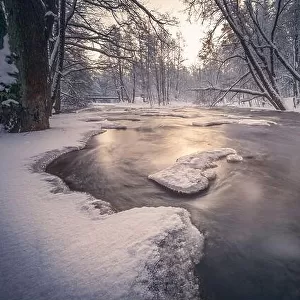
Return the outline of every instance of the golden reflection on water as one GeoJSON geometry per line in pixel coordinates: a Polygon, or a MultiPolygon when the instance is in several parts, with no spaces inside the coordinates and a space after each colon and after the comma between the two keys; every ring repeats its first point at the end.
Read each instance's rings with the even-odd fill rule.
{"type": "Polygon", "coordinates": [[[170,120],[150,120],[133,128],[125,130],[109,130],[105,133],[97,136],[98,148],[98,157],[100,162],[111,167],[125,161],[131,162],[133,166],[138,167],[146,163],[148,169],[154,172],[171,165],[180,157],[189,154],[199,151],[203,151],[223,147],[227,145],[227,139],[221,130],[209,128],[202,128],[190,126],[183,126],[186,120],[181,121],[181,125],[176,119],[176,125],[172,124],[170,120]]]}

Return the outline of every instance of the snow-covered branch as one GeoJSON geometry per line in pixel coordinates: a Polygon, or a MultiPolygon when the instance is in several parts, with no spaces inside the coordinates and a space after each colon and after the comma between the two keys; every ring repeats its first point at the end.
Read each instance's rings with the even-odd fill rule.
{"type": "Polygon", "coordinates": [[[210,86],[212,87],[206,87],[192,88],[188,90],[195,91],[214,91],[229,92],[233,92],[247,94],[254,95],[262,97],[266,97],[269,96],[265,93],[258,91],[248,89],[240,88],[236,88],[234,87],[230,88],[225,88],[214,86],[210,86]]]}

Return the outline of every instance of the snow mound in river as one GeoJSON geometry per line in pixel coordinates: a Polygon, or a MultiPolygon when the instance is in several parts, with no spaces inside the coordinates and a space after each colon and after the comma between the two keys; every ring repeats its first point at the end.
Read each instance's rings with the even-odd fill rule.
{"type": "Polygon", "coordinates": [[[198,152],[179,158],[174,165],[167,168],[154,174],[149,175],[148,178],[171,190],[181,193],[188,194],[196,193],[205,189],[209,186],[209,181],[216,178],[216,172],[210,169],[217,166],[216,161],[228,156],[237,154],[235,149],[227,148],[221,148],[219,149],[201,152],[198,152]]]}
{"type": "Polygon", "coordinates": [[[102,129],[126,129],[128,128],[124,125],[122,125],[116,122],[112,121],[104,120],[105,121],[100,121],[99,124],[100,124],[102,129]]]}
{"type": "Polygon", "coordinates": [[[239,162],[243,161],[243,157],[236,154],[230,154],[232,155],[228,155],[226,159],[227,159],[228,162],[239,162]]]}
{"type": "Polygon", "coordinates": [[[149,179],[153,180],[162,185],[174,191],[181,193],[188,194],[192,194],[205,189],[209,186],[209,182],[207,178],[203,174],[202,170],[193,168],[187,165],[179,164],[174,165],[154,174],[148,176],[149,179]]]}

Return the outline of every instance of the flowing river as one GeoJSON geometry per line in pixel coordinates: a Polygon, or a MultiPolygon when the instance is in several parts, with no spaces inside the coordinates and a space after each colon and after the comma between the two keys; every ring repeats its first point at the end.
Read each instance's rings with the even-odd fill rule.
{"type": "MultiPolygon", "coordinates": [[[[300,114],[262,111],[252,111],[243,109],[208,110],[193,108],[177,109],[178,116],[140,116],[140,121],[133,122],[128,120],[119,121],[127,126],[128,130],[119,130],[111,129],[92,138],[84,149],[63,155],[49,165],[46,171],[62,178],[71,189],[91,193],[94,197],[110,202],[116,212],[142,206],[178,206],[186,208],[191,214],[193,224],[206,235],[204,255],[196,270],[200,280],[201,299],[232,300],[254,299],[259,300],[300,299],[300,114]],[[148,175],[171,165],[181,156],[194,152],[222,147],[235,148],[244,158],[244,162],[233,164],[222,161],[218,163],[217,178],[207,191],[191,196],[184,196],[169,191],[147,179],[148,175]],[[229,113],[238,117],[250,117],[275,121],[279,125],[265,126],[251,126],[234,124],[206,127],[197,127],[191,126],[192,121],[207,119],[229,113]]],[[[115,115],[122,119],[119,114],[116,110],[115,115]]],[[[128,119],[129,111],[123,119],[128,119]]]]}

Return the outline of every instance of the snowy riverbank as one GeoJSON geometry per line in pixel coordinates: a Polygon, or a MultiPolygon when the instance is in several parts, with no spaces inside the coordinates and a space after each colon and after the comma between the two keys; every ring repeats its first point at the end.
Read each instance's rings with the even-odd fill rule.
{"type": "Polygon", "coordinates": [[[1,208],[0,213],[1,232],[0,265],[1,274],[0,281],[1,292],[0,299],[20,300],[33,299],[155,299],[184,299],[196,299],[198,285],[193,271],[194,265],[201,259],[203,244],[203,235],[191,224],[188,212],[180,208],[163,207],[134,209],[114,214],[104,214],[110,211],[108,204],[103,203],[103,215],[98,214],[98,210],[91,209],[93,200],[88,194],[71,192],[56,178],[43,172],[31,172],[32,166],[42,171],[43,165],[61,153],[84,145],[88,136],[101,130],[101,124],[80,121],[90,116],[90,112],[81,112],[77,114],[66,114],[53,117],[51,121],[51,129],[47,131],[17,134],[0,133],[0,168],[1,172],[0,191],[1,208]]]}

